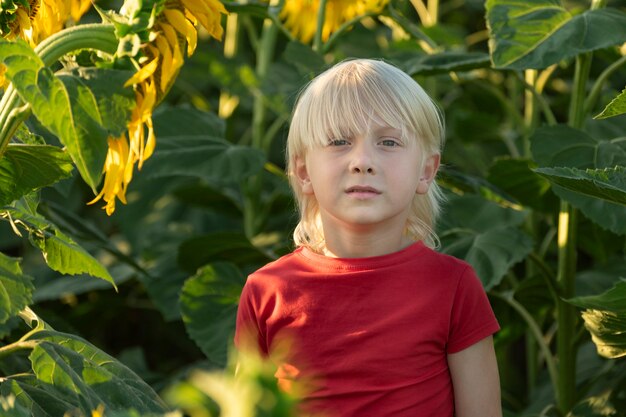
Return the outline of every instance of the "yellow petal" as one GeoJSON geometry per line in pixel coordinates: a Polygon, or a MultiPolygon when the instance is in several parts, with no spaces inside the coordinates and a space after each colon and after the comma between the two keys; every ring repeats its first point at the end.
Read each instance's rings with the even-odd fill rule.
{"type": "MultiPolygon", "coordinates": [[[[161,23],[160,28],[163,32],[170,46],[173,53],[172,56],[172,71],[177,72],[183,64],[183,58],[179,42],[178,37],[174,28],[170,25],[166,23],[161,23]]],[[[161,86],[162,91],[166,91],[167,86],[161,86]]]]}
{"type": "Polygon", "coordinates": [[[83,15],[87,12],[91,6],[91,0],[71,0],[70,13],[72,18],[74,22],[78,22],[83,15]]]}
{"type": "MultiPolygon", "coordinates": [[[[144,153],[144,161],[148,159],[152,155],[156,145],[156,138],[154,132],[153,125],[151,117],[146,123],[148,130],[148,137],[145,148],[144,153]]],[[[139,167],[141,167],[144,162],[140,160],[139,167]]]]}
{"type": "Polygon", "coordinates": [[[142,82],[148,78],[153,75],[157,68],[158,64],[158,57],[155,57],[152,61],[145,65],[139,70],[129,79],[128,79],[124,85],[124,87],[129,87],[127,86],[138,84],[142,82]]]}
{"type": "Polygon", "coordinates": [[[162,56],[161,63],[161,82],[160,80],[162,86],[168,85],[173,78],[175,74],[172,68],[172,53],[169,44],[163,35],[158,35],[155,40],[157,52],[162,56]]]}
{"type": "Polygon", "coordinates": [[[178,10],[174,9],[165,9],[163,13],[171,25],[180,33],[185,37],[187,41],[188,47],[187,56],[191,55],[195,49],[197,42],[197,33],[195,27],[187,20],[182,12],[178,10]]]}

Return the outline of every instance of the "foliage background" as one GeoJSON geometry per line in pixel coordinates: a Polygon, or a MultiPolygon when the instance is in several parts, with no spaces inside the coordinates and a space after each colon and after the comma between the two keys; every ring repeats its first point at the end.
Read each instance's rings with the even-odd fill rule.
{"type": "MultiPolygon", "coordinates": [[[[300,88],[324,68],[347,57],[385,58],[414,76],[437,101],[446,115],[447,140],[440,180],[450,196],[439,228],[443,250],[470,261],[479,272],[503,329],[495,336],[506,416],[573,415],[577,416],[626,415],[625,328],[626,179],[626,117],[621,115],[601,120],[592,119],[625,88],[626,3],[619,1],[592,3],[601,13],[589,14],[587,1],[533,1],[521,6],[512,1],[393,1],[379,13],[359,17],[328,39],[318,37],[303,45],[276,23],[276,10],[264,3],[228,3],[224,43],[217,42],[200,32],[197,50],[186,62],[163,103],[152,113],[157,140],[155,153],[129,185],[126,205],[118,204],[112,217],[89,202],[94,194],[74,169],[72,176],[40,191],[37,205],[32,195],[4,207],[7,213],[36,212],[45,219],[41,229],[57,228],[82,246],[107,268],[119,291],[103,280],[86,275],[72,276],[52,270],[37,247],[37,233],[17,235],[11,221],[0,222],[0,249],[5,257],[21,258],[19,275],[32,277],[32,296],[27,303],[38,316],[35,339],[54,342],[55,331],[82,337],[122,363],[110,373],[120,378],[128,366],[157,393],[142,385],[137,389],[151,399],[138,412],[159,412],[176,408],[192,416],[215,415],[246,415],[244,410],[226,410],[235,401],[257,403],[256,415],[288,413],[290,401],[275,388],[265,370],[250,364],[252,385],[266,391],[243,390],[229,379],[227,353],[239,291],[248,273],[292,249],[290,235],[296,220],[295,207],[283,174],[284,146],[291,107],[300,88]],[[262,394],[278,398],[275,410],[262,409],[262,394]],[[578,309],[563,300],[575,298],[578,309]],[[583,32],[591,35],[581,40],[575,36],[583,32]]],[[[0,394],[6,399],[28,385],[53,394],[68,383],[54,377],[49,388],[14,376],[36,372],[33,352],[46,353],[44,342],[39,347],[0,351],[0,394]]],[[[92,401],[77,407],[87,414],[100,403],[122,416],[124,407],[111,401],[109,388],[86,395],[96,381],[77,375],[87,385],[76,392],[92,401]]],[[[13,346],[30,328],[14,316],[0,327],[0,347],[13,346]]],[[[14,142],[26,140],[60,144],[33,116],[24,123],[35,138],[21,129],[14,142]]],[[[62,415],[70,409],[39,412],[24,403],[26,415],[62,415]]],[[[100,8],[118,10],[120,3],[102,1],[100,8]]],[[[4,405],[9,415],[18,415],[19,406],[4,405]]],[[[83,21],[100,21],[92,10],[83,21]]],[[[305,15],[300,25],[311,25],[315,20],[305,15]]],[[[96,373],[109,358],[92,365],[96,373]]],[[[31,393],[33,403],[47,403],[31,393]]],[[[620,114],[618,100],[612,111],[620,114]]]]}

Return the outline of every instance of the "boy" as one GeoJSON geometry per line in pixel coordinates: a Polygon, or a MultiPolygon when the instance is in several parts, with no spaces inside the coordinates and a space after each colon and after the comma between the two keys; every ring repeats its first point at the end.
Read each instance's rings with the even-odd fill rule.
{"type": "Polygon", "coordinates": [[[287,171],[299,206],[300,221],[293,236],[298,249],[253,273],[244,287],[238,308],[236,342],[239,347],[251,339],[253,347],[277,362],[279,383],[286,388],[301,380],[308,388],[303,397],[302,414],[335,417],[501,417],[500,389],[492,335],[499,327],[479,280],[468,264],[430,249],[438,242],[433,230],[442,195],[435,181],[443,139],[443,124],[437,108],[420,86],[407,74],[381,61],[360,59],[342,62],[316,77],[300,95],[293,114],[287,145],[287,171]],[[291,346],[285,356],[276,355],[285,341],[291,346]]]}

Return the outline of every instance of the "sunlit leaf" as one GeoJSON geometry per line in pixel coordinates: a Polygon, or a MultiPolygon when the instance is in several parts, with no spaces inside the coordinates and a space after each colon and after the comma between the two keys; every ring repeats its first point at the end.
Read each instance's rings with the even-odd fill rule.
{"type": "Polygon", "coordinates": [[[5,213],[9,214],[11,218],[28,231],[31,243],[40,249],[48,266],[58,272],[69,275],[86,274],[106,280],[115,286],[114,280],[103,265],[99,262],[83,248],[68,236],[61,232],[55,224],[36,212],[36,205],[23,199],[16,202],[11,206],[5,208],[5,213]]]}
{"type": "Polygon", "coordinates": [[[101,127],[102,120],[99,116],[95,99],[88,89],[74,84],[70,94],[64,85],[25,42],[18,40],[14,42],[0,40],[0,61],[7,67],[6,76],[16,88],[21,99],[30,105],[33,113],[42,124],[61,140],[86,183],[95,191],[100,180],[108,147],[106,130],[101,127]]]}
{"type": "Polygon", "coordinates": [[[620,44],[626,41],[626,14],[618,9],[611,8],[587,10],[580,14],[573,15],[563,7],[560,0],[532,0],[528,1],[506,0],[488,0],[486,4],[488,29],[490,34],[490,54],[495,67],[512,69],[543,68],[580,54],[620,44]]]}
{"type": "MultiPolygon", "coordinates": [[[[76,409],[75,405],[64,400],[59,397],[58,393],[54,387],[39,383],[34,375],[24,376],[0,383],[0,395],[8,396],[13,395],[17,399],[16,403],[17,409],[23,408],[29,411],[28,417],[50,417],[63,416],[67,411],[76,409]]],[[[13,417],[10,413],[8,416],[13,417]]]]}
{"type": "MultiPolygon", "coordinates": [[[[118,411],[133,408],[140,412],[166,412],[167,408],[155,392],[131,370],[109,355],[103,352],[80,337],[51,330],[35,332],[27,339],[38,342],[29,357],[36,380],[34,387],[48,392],[52,391],[57,399],[72,405],[88,415],[102,403],[109,411],[118,411]]],[[[45,404],[40,404],[45,409],[45,404]]]]}
{"type": "Polygon", "coordinates": [[[467,261],[473,266],[484,287],[490,289],[499,284],[506,273],[513,265],[522,260],[533,250],[533,240],[517,227],[526,219],[527,213],[501,207],[480,197],[474,196],[452,197],[445,208],[446,215],[441,227],[442,251],[467,261]]]}
{"type": "Polygon", "coordinates": [[[182,290],[180,298],[180,306],[184,323],[190,336],[212,362],[223,366],[226,364],[227,352],[234,333],[236,312],[239,298],[245,279],[240,270],[232,264],[226,263],[215,263],[200,269],[197,274],[187,280],[182,290]]]}
{"type": "Polygon", "coordinates": [[[626,167],[623,166],[610,169],[581,170],[576,168],[540,168],[534,171],[547,178],[553,183],[575,192],[588,196],[619,204],[626,205],[626,167]]]}
{"type": "Polygon", "coordinates": [[[593,118],[599,119],[603,119],[619,115],[626,113],[626,87],[620,94],[609,103],[601,113],[593,118]]]}
{"type": "Polygon", "coordinates": [[[67,153],[58,147],[45,145],[33,145],[9,144],[5,152],[0,159],[0,206],[6,205],[33,191],[52,184],[71,175],[73,166],[67,153]]]}
{"type": "Polygon", "coordinates": [[[23,274],[20,266],[19,259],[9,257],[0,252],[0,324],[7,322],[10,318],[15,316],[22,310],[30,304],[32,300],[32,294],[34,287],[30,276],[23,274]]]}
{"type": "Polygon", "coordinates": [[[626,356],[626,322],[626,281],[621,279],[614,287],[602,294],[594,296],[579,297],[568,300],[571,304],[586,309],[582,312],[582,316],[585,322],[585,326],[590,333],[600,355],[609,358],[615,358],[626,356]]]}
{"type": "MultiPolygon", "coordinates": [[[[617,166],[626,166],[626,138],[623,137],[611,140],[597,140],[584,132],[567,126],[560,126],[541,127],[534,132],[531,138],[531,150],[535,160],[541,168],[572,168],[582,170],[596,170],[613,169],[617,166]]],[[[626,224],[623,220],[626,216],[626,206],[604,199],[589,196],[565,188],[554,183],[552,189],[556,195],[565,200],[578,209],[587,217],[600,226],[617,234],[626,234],[626,224]]],[[[613,185],[624,183],[622,179],[612,177],[610,181],[613,185]]],[[[617,185],[619,190],[623,186],[617,185]]],[[[621,174],[616,173],[617,177],[621,174]]]]}

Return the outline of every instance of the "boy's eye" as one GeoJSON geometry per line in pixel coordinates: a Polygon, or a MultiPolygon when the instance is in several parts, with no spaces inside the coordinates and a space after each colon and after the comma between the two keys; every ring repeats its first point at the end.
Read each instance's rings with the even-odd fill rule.
{"type": "Polygon", "coordinates": [[[379,143],[384,146],[387,147],[391,147],[400,146],[400,144],[396,139],[388,138],[382,138],[380,142],[379,143]]]}
{"type": "Polygon", "coordinates": [[[329,146],[342,146],[347,145],[349,144],[348,140],[344,139],[330,139],[328,143],[329,146]]]}

